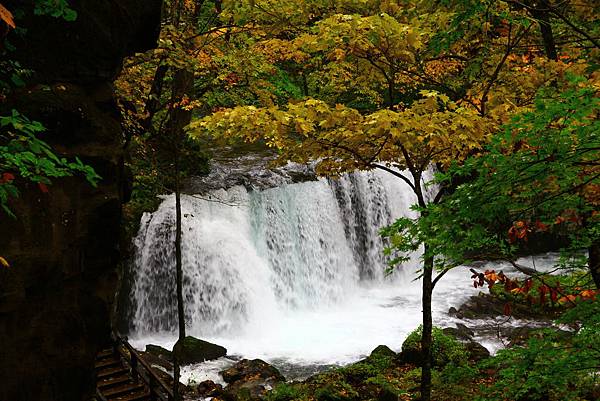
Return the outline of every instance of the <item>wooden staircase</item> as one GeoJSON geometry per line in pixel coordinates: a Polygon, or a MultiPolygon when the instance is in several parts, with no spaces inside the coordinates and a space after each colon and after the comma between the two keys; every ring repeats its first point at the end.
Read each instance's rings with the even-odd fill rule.
{"type": "Polygon", "coordinates": [[[174,399],[172,391],[153,370],[147,362],[143,360],[139,354],[126,340],[115,335],[113,344],[100,351],[97,355],[95,364],[96,378],[96,398],[100,401],[170,401],[174,399]]]}

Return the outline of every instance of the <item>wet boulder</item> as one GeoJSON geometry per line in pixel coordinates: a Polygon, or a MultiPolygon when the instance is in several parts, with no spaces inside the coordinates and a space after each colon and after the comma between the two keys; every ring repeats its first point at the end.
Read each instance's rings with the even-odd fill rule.
{"type": "Polygon", "coordinates": [[[274,367],[259,359],[250,360],[244,359],[229,368],[220,372],[224,380],[229,385],[224,389],[227,395],[226,399],[237,400],[256,400],[260,399],[277,384],[285,381],[285,377],[274,367]]]}
{"type": "Polygon", "coordinates": [[[173,353],[174,355],[182,365],[186,365],[196,363],[217,359],[223,357],[227,354],[226,348],[191,336],[187,336],[182,340],[177,341],[173,349],[173,353]]]}
{"type": "Polygon", "coordinates": [[[474,332],[464,325],[459,323],[455,328],[449,327],[443,329],[443,333],[456,339],[460,341],[471,341],[473,337],[474,332]]]}
{"type": "Polygon", "coordinates": [[[171,351],[168,350],[160,346],[151,344],[147,344],[149,345],[146,345],[145,352],[146,352],[155,356],[161,359],[172,361],[173,356],[171,351]]]}
{"type": "Polygon", "coordinates": [[[206,380],[198,384],[195,388],[195,393],[200,396],[204,398],[211,397],[215,398],[216,397],[223,397],[223,386],[210,380],[206,380]]]}
{"type": "Polygon", "coordinates": [[[490,353],[489,350],[479,343],[475,341],[471,341],[464,344],[467,351],[469,360],[474,362],[478,362],[482,360],[490,357],[490,353]]]}

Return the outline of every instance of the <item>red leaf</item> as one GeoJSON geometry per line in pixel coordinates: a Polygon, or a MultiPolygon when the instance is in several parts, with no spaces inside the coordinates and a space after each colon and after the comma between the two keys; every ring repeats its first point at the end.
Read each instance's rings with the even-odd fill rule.
{"type": "Polygon", "coordinates": [[[44,193],[48,193],[49,191],[48,192],[48,187],[43,183],[38,183],[38,186],[40,190],[44,193]]]}
{"type": "Polygon", "coordinates": [[[548,293],[549,289],[546,285],[544,285],[539,288],[540,298],[540,304],[544,305],[546,302],[546,294],[548,293]]]}
{"type": "Polygon", "coordinates": [[[531,279],[527,279],[525,282],[524,287],[524,292],[526,293],[530,291],[533,285],[533,281],[531,279]]]}
{"type": "Polygon", "coordinates": [[[504,306],[504,310],[503,311],[504,315],[509,316],[511,315],[512,311],[512,309],[510,303],[506,303],[504,306]]]}
{"type": "Polygon", "coordinates": [[[15,176],[11,173],[6,172],[2,174],[2,180],[0,180],[2,182],[9,182],[15,179],[15,176]]]}

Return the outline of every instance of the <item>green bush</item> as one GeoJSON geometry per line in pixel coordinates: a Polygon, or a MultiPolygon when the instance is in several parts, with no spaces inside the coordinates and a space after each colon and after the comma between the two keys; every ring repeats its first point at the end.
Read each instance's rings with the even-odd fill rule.
{"type": "MultiPolygon", "coordinates": [[[[452,337],[444,334],[441,328],[434,327],[432,333],[432,361],[434,367],[443,367],[449,364],[459,366],[467,364],[468,358],[468,354],[466,348],[462,344],[452,337]]],[[[402,353],[421,353],[421,348],[422,326],[420,326],[408,335],[402,346],[402,353]]]]}
{"type": "Polygon", "coordinates": [[[336,382],[330,383],[318,389],[315,393],[316,399],[319,401],[351,401],[359,399],[359,394],[347,383],[343,381],[338,381],[336,382]]]}
{"type": "Polygon", "coordinates": [[[379,374],[375,376],[369,378],[364,382],[367,384],[371,384],[375,385],[380,388],[385,392],[393,395],[397,397],[408,393],[402,387],[402,382],[395,378],[391,377],[387,377],[382,374],[379,374]]]}
{"type": "Polygon", "coordinates": [[[482,368],[497,370],[496,379],[491,386],[482,388],[483,393],[479,400],[492,401],[509,399],[519,401],[524,400],[569,401],[597,399],[600,359],[600,350],[597,346],[600,342],[600,302],[596,300],[583,302],[563,315],[559,322],[579,326],[570,338],[563,333],[550,329],[541,331],[539,336],[530,337],[525,347],[514,347],[499,351],[496,356],[482,363],[482,368]]]}

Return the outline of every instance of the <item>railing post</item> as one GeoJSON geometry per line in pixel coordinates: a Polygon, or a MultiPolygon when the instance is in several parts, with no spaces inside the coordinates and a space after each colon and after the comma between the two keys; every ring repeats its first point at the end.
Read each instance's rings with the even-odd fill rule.
{"type": "Polygon", "coordinates": [[[133,379],[137,382],[139,378],[138,367],[138,360],[136,354],[130,351],[131,364],[132,374],[133,379]]]}
{"type": "Polygon", "coordinates": [[[150,391],[150,397],[151,401],[155,401],[157,400],[156,387],[156,383],[154,378],[151,373],[150,375],[149,373],[149,381],[148,383],[150,391]]]}

